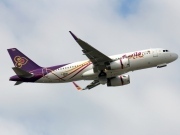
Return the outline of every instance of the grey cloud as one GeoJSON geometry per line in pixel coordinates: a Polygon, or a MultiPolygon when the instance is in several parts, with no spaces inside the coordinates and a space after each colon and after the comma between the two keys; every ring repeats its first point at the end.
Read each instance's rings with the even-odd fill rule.
{"type": "MultiPolygon", "coordinates": [[[[124,18],[116,9],[117,5],[120,1],[104,1],[100,0],[86,1],[70,1],[57,1],[35,0],[33,1],[12,1],[0,2],[0,33],[1,59],[0,63],[2,71],[0,78],[1,83],[0,90],[0,133],[5,135],[14,134],[22,135],[31,134],[45,135],[74,134],[102,134],[106,135],[113,134],[139,134],[162,134],[167,135],[171,134],[178,135],[180,131],[180,117],[179,74],[179,59],[165,68],[161,69],[154,68],[130,73],[131,77],[131,84],[123,87],[108,88],[105,86],[100,86],[90,91],[77,92],[71,83],[49,85],[51,84],[31,84],[29,83],[14,87],[13,82],[9,82],[8,78],[15,73],[10,69],[13,65],[6,51],[7,48],[16,47],[26,54],[41,66],[48,66],[76,61],[86,59],[82,54],[81,49],[67,31],[71,30],[78,36],[106,54],[109,55],[155,47],[159,47],[166,48],[179,54],[179,25],[180,21],[179,16],[179,2],[176,0],[169,2],[168,0],[158,1],[153,0],[141,1],[137,12],[124,18]]],[[[90,81],[82,81],[77,83],[83,86],[87,85],[90,81]]]]}

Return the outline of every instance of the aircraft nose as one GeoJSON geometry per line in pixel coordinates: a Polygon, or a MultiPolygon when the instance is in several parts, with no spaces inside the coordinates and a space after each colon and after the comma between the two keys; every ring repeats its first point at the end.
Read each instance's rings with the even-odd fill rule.
{"type": "Polygon", "coordinates": [[[178,57],[178,54],[174,53],[171,55],[174,62],[178,57]]]}

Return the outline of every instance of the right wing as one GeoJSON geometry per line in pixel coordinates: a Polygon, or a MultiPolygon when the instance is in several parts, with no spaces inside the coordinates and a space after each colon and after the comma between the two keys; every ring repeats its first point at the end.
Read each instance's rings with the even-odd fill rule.
{"type": "Polygon", "coordinates": [[[83,90],[87,90],[88,89],[89,90],[99,85],[101,83],[97,80],[95,80],[92,82],[84,88],[83,89],[74,82],[73,83],[78,90],[78,91],[83,90]]]}

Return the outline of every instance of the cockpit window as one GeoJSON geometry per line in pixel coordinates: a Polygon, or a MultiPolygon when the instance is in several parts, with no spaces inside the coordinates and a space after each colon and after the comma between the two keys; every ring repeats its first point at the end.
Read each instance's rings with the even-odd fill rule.
{"type": "Polygon", "coordinates": [[[163,50],[163,52],[170,52],[167,50],[163,50]]]}

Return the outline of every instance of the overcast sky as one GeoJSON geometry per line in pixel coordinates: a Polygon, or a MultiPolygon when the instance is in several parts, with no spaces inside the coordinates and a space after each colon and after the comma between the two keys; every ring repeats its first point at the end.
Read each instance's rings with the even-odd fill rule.
{"type": "MultiPolygon", "coordinates": [[[[68,32],[70,30],[78,36],[105,54],[110,55],[151,48],[165,48],[180,55],[180,0],[76,0],[0,0],[0,45],[1,49],[0,58],[1,72],[0,79],[1,83],[0,88],[0,134],[3,135],[133,135],[180,135],[180,77],[179,72],[180,66],[179,59],[166,67],[161,69],[154,68],[128,73],[131,77],[131,84],[121,87],[109,88],[105,86],[99,86],[89,91],[77,92],[72,83],[58,84],[38,84],[24,83],[18,86],[14,86],[14,82],[7,81],[14,73],[11,68],[13,64],[8,54],[6,49],[16,47],[41,66],[49,66],[67,63],[86,59],[86,56],[82,55],[81,49],[68,32]]],[[[76,82],[83,87],[90,83],[89,81],[76,82]]]]}

